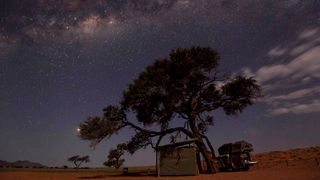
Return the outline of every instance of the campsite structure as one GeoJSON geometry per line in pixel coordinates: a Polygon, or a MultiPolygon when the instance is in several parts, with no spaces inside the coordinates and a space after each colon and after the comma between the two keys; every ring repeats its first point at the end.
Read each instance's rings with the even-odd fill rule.
{"type": "MultiPolygon", "coordinates": [[[[185,141],[158,146],[156,148],[156,167],[158,176],[190,175],[197,175],[201,173],[205,173],[206,165],[201,159],[200,153],[197,148],[196,143],[197,139],[191,139],[185,141]]],[[[222,144],[218,149],[220,155],[217,159],[220,171],[231,171],[248,170],[250,166],[253,166],[256,162],[253,161],[253,145],[243,140],[233,143],[222,144]]]]}
{"type": "Polygon", "coordinates": [[[196,146],[194,145],[196,140],[198,139],[192,139],[186,141],[175,143],[159,146],[157,147],[156,156],[156,162],[157,172],[158,176],[179,175],[198,175],[199,173],[198,163],[200,159],[199,153],[197,150],[196,146]]]}

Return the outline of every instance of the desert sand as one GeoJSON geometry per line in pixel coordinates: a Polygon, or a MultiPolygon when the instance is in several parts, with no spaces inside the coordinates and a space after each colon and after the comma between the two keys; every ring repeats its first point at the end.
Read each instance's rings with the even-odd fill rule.
{"type": "Polygon", "coordinates": [[[37,180],[35,179],[43,180],[50,180],[54,179],[59,180],[88,179],[105,179],[122,180],[126,179],[135,180],[142,180],[157,179],[162,180],[166,179],[179,180],[187,179],[186,180],[210,180],[214,179],[219,180],[258,180],[284,180],[288,179],[297,180],[306,180],[310,179],[319,180],[320,178],[320,168],[318,167],[311,168],[305,167],[291,167],[287,168],[277,168],[261,169],[257,169],[251,170],[247,172],[229,172],[219,173],[211,175],[190,176],[168,177],[140,176],[111,176],[105,173],[95,173],[83,172],[79,173],[69,172],[20,172],[4,172],[0,173],[0,180],[37,180]]]}
{"type": "Polygon", "coordinates": [[[285,151],[276,151],[258,154],[256,155],[257,165],[248,171],[244,172],[223,172],[215,174],[207,174],[196,176],[175,176],[159,177],[148,175],[132,175],[128,176],[116,175],[112,175],[106,172],[90,170],[86,171],[77,171],[73,170],[69,171],[46,170],[42,171],[24,170],[23,169],[19,170],[9,171],[5,170],[0,172],[0,180],[63,180],[86,179],[102,179],[122,180],[126,179],[135,180],[144,180],[155,179],[164,180],[168,179],[173,180],[215,180],[269,180],[310,180],[308,179],[320,180],[320,167],[319,163],[320,159],[320,147],[312,147],[314,148],[297,149],[285,151]]]}

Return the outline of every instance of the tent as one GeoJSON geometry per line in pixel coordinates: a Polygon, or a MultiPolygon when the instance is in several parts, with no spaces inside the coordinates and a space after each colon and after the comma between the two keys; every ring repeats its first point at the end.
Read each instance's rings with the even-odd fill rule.
{"type": "Polygon", "coordinates": [[[158,176],[162,176],[187,175],[198,175],[199,173],[197,162],[197,155],[198,155],[196,147],[194,145],[194,141],[195,143],[196,139],[191,139],[193,140],[184,141],[182,142],[169,144],[157,147],[157,165],[156,163],[158,176]]]}

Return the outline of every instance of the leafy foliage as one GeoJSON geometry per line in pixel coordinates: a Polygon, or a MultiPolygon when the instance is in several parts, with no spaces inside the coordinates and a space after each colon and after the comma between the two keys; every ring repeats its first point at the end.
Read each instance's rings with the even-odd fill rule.
{"type": "Polygon", "coordinates": [[[127,144],[127,151],[132,154],[138,150],[142,148],[144,148],[149,145],[152,145],[152,141],[149,134],[145,132],[139,132],[135,134],[127,144]]]}
{"type": "Polygon", "coordinates": [[[227,115],[235,115],[242,112],[244,108],[253,104],[255,99],[261,96],[261,88],[253,78],[240,75],[235,77],[222,75],[217,70],[220,58],[217,52],[210,48],[193,47],[191,48],[178,48],[171,51],[169,57],[157,60],[145,69],[124,92],[119,106],[109,105],[103,111],[103,117],[97,117],[89,118],[80,125],[80,137],[86,140],[90,140],[96,144],[106,137],[109,137],[124,128],[131,128],[136,131],[136,135],[127,142],[127,151],[132,154],[139,149],[144,148],[149,145],[155,148],[154,144],[158,145],[162,137],[168,134],[179,133],[184,133],[187,137],[199,139],[197,145],[208,165],[208,170],[212,172],[214,167],[210,165],[215,157],[213,148],[209,140],[205,135],[208,130],[209,126],[213,125],[214,119],[211,112],[220,109],[224,111],[227,115]],[[180,121],[183,126],[172,127],[172,120],[180,121]],[[160,127],[158,131],[154,131],[153,125],[160,127]]]}
{"type": "Polygon", "coordinates": [[[122,105],[125,109],[129,109],[136,112],[137,121],[144,123],[144,125],[149,125],[155,122],[161,124],[162,129],[166,129],[170,120],[172,119],[175,113],[185,115],[189,112],[188,103],[189,98],[199,91],[206,81],[210,80],[210,71],[217,66],[219,57],[216,52],[208,48],[198,48],[184,49],[179,48],[172,51],[169,59],[158,60],[152,65],[146,68],[128,89],[123,95],[122,105]]]}
{"type": "Polygon", "coordinates": [[[68,158],[68,161],[73,162],[75,166],[75,167],[77,170],[84,161],[86,163],[90,161],[89,156],[85,156],[81,157],[78,155],[74,155],[76,156],[71,156],[73,157],[68,158]]]}
{"type": "Polygon", "coordinates": [[[116,167],[114,168],[119,169],[123,164],[125,160],[120,158],[122,157],[120,156],[123,156],[124,152],[126,149],[126,144],[124,143],[122,144],[118,144],[116,149],[112,149],[109,151],[108,160],[102,164],[106,165],[104,166],[112,167],[116,167]]]}

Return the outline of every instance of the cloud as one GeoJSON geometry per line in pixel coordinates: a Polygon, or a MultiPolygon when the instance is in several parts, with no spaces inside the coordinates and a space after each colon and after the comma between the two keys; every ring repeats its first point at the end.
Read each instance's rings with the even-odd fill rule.
{"type": "Polygon", "coordinates": [[[308,97],[313,96],[318,96],[320,93],[320,86],[316,86],[316,87],[301,89],[291,92],[287,94],[284,94],[276,96],[272,96],[265,99],[264,101],[268,102],[279,101],[290,100],[294,100],[308,97]]]}
{"type": "MultiPolygon", "coordinates": [[[[264,66],[260,68],[255,72],[248,68],[243,68],[243,73],[249,76],[254,76],[261,84],[267,85],[271,80],[280,79],[285,79],[285,78],[294,80],[301,79],[306,80],[314,78],[316,79],[320,79],[320,46],[316,46],[308,50],[288,63],[282,64],[277,64],[264,66]]],[[[277,84],[274,81],[273,84],[277,84]]]]}
{"type": "Polygon", "coordinates": [[[284,77],[289,75],[293,71],[287,66],[289,65],[278,64],[277,65],[267,66],[261,68],[255,73],[256,75],[257,80],[261,82],[262,83],[266,82],[275,78],[284,77]]]}
{"type": "Polygon", "coordinates": [[[319,28],[314,28],[312,29],[308,29],[300,33],[296,40],[284,46],[277,46],[269,51],[267,57],[271,58],[276,64],[266,65],[254,71],[249,68],[245,68],[241,71],[246,75],[254,77],[262,84],[266,96],[260,101],[268,104],[270,114],[274,115],[291,114],[298,114],[316,112],[320,112],[320,43],[320,33],[319,28]]]}
{"type": "Polygon", "coordinates": [[[308,103],[303,103],[299,104],[299,103],[288,105],[284,107],[278,107],[270,110],[270,113],[273,115],[279,115],[291,113],[294,114],[302,114],[309,113],[320,112],[320,102],[319,100],[315,100],[308,103]]]}
{"type": "Polygon", "coordinates": [[[276,57],[284,55],[287,51],[287,49],[285,48],[276,47],[272,49],[268,52],[268,56],[272,57],[276,57]]]}
{"type": "MultiPolygon", "coordinates": [[[[264,84],[271,80],[282,78],[291,78],[295,79],[300,78],[314,78],[319,79],[320,77],[320,46],[316,46],[314,47],[309,47],[309,50],[308,50],[302,54],[295,58],[290,62],[285,64],[281,64],[269,65],[259,68],[254,74],[258,81],[264,84]]],[[[245,73],[248,74],[251,70],[247,69],[245,73]]],[[[294,48],[293,51],[295,50],[294,48]]]]}
{"type": "Polygon", "coordinates": [[[310,41],[308,41],[297,46],[293,48],[291,52],[289,53],[294,56],[295,56],[300,54],[313,47],[318,45],[320,42],[320,37],[316,37],[310,41]]]}
{"type": "Polygon", "coordinates": [[[308,29],[302,32],[299,36],[300,39],[307,39],[312,37],[317,34],[319,30],[316,28],[312,28],[314,29],[308,29]]]}

